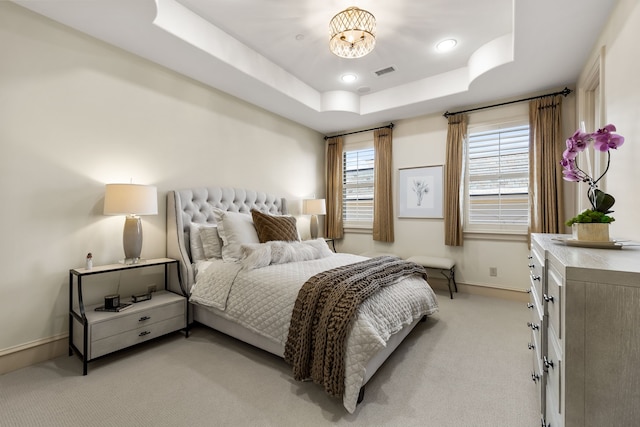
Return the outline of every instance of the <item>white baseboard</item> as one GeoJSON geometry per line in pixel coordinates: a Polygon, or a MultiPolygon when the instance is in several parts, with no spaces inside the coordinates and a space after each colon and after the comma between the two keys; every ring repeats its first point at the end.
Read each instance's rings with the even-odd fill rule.
{"type": "MultiPolygon", "coordinates": [[[[521,302],[528,302],[530,298],[528,293],[526,291],[513,289],[501,288],[489,285],[475,284],[470,284],[457,282],[458,291],[464,293],[472,294],[521,302]]],[[[435,289],[448,291],[447,283],[446,279],[434,278],[429,277],[429,284],[435,289]]],[[[454,300],[455,298],[455,291],[454,293],[454,300]]]]}
{"type": "Polygon", "coordinates": [[[39,340],[13,347],[0,351],[0,375],[35,364],[50,360],[68,353],[69,346],[68,341],[68,334],[65,334],[57,336],[39,340]]]}

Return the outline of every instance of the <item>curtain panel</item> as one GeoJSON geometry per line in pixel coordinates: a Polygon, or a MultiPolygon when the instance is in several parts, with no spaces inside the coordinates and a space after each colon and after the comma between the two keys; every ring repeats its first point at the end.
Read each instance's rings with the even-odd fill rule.
{"type": "Polygon", "coordinates": [[[394,242],[394,228],[393,199],[392,178],[393,174],[392,165],[392,128],[374,130],[374,145],[375,159],[373,225],[373,241],[394,242]]]}
{"type": "Polygon", "coordinates": [[[562,96],[556,95],[530,101],[529,106],[530,134],[530,188],[529,193],[530,203],[530,222],[529,233],[562,233],[564,228],[564,210],[562,168],[559,163],[562,157],[564,146],[561,130],[561,112],[562,96]]]}
{"type": "Polygon", "coordinates": [[[343,193],[343,175],[342,167],[343,147],[343,139],[342,136],[332,137],[327,139],[327,156],[326,203],[325,232],[326,238],[339,239],[343,238],[343,203],[342,199],[343,193]]]}
{"type": "Polygon", "coordinates": [[[463,226],[461,204],[461,186],[463,171],[463,163],[464,141],[467,130],[467,118],[465,114],[456,114],[448,117],[448,129],[446,147],[445,173],[444,230],[445,245],[450,246],[463,246],[463,226]]]}

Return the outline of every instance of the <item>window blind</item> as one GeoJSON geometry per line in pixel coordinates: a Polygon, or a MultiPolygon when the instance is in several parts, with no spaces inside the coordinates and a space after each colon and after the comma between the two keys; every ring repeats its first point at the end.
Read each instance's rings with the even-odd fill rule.
{"type": "Polygon", "coordinates": [[[529,219],[529,199],[528,195],[529,177],[529,125],[518,126],[470,134],[468,140],[468,224],[511,225],[528,225],[529,219]]]}
{"type": "Polygon", "coordinates": [[[350,223],[373,223],[374,174],[374,148],[361,149],[346,151],[343,154],[343,219],[346,226],[350,223]]]}

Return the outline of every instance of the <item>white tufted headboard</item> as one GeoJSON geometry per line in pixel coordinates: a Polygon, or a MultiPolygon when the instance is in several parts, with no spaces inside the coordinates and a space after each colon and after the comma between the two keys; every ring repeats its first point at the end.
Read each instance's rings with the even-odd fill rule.
{"type": "MultiPolygon", "coordinates": [[[[215,224],[213,213],[213,208],[217,208],[227,211],[239,212],[249,214],[252,209],[271,214],[287,214],[286,199],[273,196],[266,193],[234,188],[214,187],[198,188],[170,191],[167,197],[167,257],[178,260],[183,289],[189,294],[194,281],[194,273],[190,257],[189,232],[191,223],[204,223],[215,224]]],[[[176,283],[170,283],[170,289],[175,292],[182,293],[181,287],[176,283]]]]}

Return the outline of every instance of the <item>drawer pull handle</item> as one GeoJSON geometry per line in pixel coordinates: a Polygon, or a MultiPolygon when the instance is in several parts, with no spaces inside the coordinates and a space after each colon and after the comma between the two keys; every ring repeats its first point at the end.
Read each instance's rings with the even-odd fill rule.
{"type": "Polygon", "coordinates": [[[529,266],[528,267],[531,269],[535,267],[536,266],[532,263],[531,263],[527,265],[529,266]]]}
{"type": "Polygon", "coordinates": [[[144,316],[139,319],[140,322],[148,320],[152,317],[149,316],[144,316]]]}
{"type": "Polygon", "coordinates": [[[534,372],[531,373],[531,378],[534,383],[538,383],[536,382],[540,379],[540,375],[539,375],[534,372]]]}
{"type": "Polygon", "coordinates": [[[539,325],[529,322],[527,322],[527,326],[529,327],[533,330],[537,330],[539,329],[539,325]]]}
{"type": "Polygon", "coordinates": [[[528,343],[528,349],[531,350],[535,349],[535,345],[531,343],[528,343]]]}
{"type": "Polygon", "coordinates": [[[531,303],[527,303],[527,308],[532,309],[536,306],[535,305],[531,303]]]}
{"type": "Polygon", "coordinates": [[[554,364],[552,360],[548,359],[545,355],[543,358],[543,363],[545,367],[546,368],[548,369],[549,367],[554,368],[554,364]]]}
{"type": "Polygon", "coordinates": [[[145,336],[151,334],[151,332],[149,331],[144,331],[139,334],[140,337],[145,336]]]}
{"type": "Polygon", "coordinates": [[[533,259],[533,257],[534,256],[530,255],[527,257],[529,260],[533,259]]]}
{"type": "Polygon", "coordinates": [[[537,275],[531,275],[531,279],[535,281],[539,281],[541,280],[541,276],[537,275]]]}
{"type": "Polygon", "coordinates": [[[552,296],[548,296],[545,294],[543,294],[543,299],[547,302],[555,303],[554,302],[554,297],[552,296]]]}

